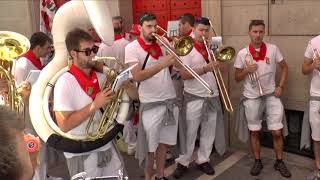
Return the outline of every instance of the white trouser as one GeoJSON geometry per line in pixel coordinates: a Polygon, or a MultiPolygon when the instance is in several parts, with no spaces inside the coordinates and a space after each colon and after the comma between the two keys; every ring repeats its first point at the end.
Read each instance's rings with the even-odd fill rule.
{"type": "MultiPolygon", "coordinates": [[[[271,130],[279,130],[283,128],[282,120],[283,118],[283,113],[284,109],[280,99],[274,96],[268,96],[265,101],[266,101],[266,114],[267,120],[266,118],[268,129],[271,130]]],[[[259,117],[259,107],[261,103],[261,98],[257,98],[255,99],[249,99],[244,102],[245,112],[248,124],[248,129],[251,131],[257,131],[261,130],[262,126],[262,124],[261,126],[262,121],[259,117]]]]}
{"type": "Polygon", "coordinates": [[[71,160],[67,158],[68,166],[70,175],[71,177],[75,175],[76,174],[80,173],[80,170],[76,170],[79,163],[83,163],[84,171],[85,172],[87,173],[87,177],[91,177],[112,176],[117,176],[120,169],[122,169],[122,164],[118,155],[113,145],[111,146],[112,156],[110,162],[108,162],[106,166],[102,168],[99,168],[97,163],[98,161],[98,153],[96,152],[91,153],[87,158],[83,159],[81,156],[78,158],[71,160]],[[74,172],[70,172],[70,171],[72,171],[74,172]]]}
{"type": "Polygon", "coordinates": [[[32,180],[45,180],[47,177],[47,161],[46,154],[47,156],[46,149],[46,144],[41,144],[41,146],[39,154],[39,158],[40,162],[38,166],[35,169],[35,171],[34,176],[32,180]]]}
{"type": "Polygon", "coordinates": [[[137,137],[136,135],[137,129],[133,124],[133,120],[128,120],[130,121],[125,121],[124,124],[123,134],[125,143],[127,143],[129,145],[135,145],[137,141],[137,137]]]}
{"type": "Polygon", "coordinates": [[[199,100],[195,100],[188,103],[186,107],[186,114],[187,132],[186,137],[187,149],[186,154],[180,156],[175,161],[187,167],[192,160],[192,155],[194,150],[195,142],[199,125],[201,125],[200,140],[200,146],[197,153],[197,158],[196,163],[201,164],[205,162],[209,162],[215,136],[216,123],[217,115],[217,111],[208,111],[208,120],[201,120],[201,111],[204,100],[200,99],[199,100]]]}
{"type": "Polygon", "coordinates": [[[320,141],[320,128],[319,130],[320,124],[320,101],[315,101],[311,100],[310,103],[310,108],[309,112],[310,114],[309,119],[312,132],[311,135],[313,140],[316,141],[320,141]]]}
{"type": "Polygon", "coordinates": [[[175,125],[171,125],[165,126],[163,122],[164,117],[167,112],[167,107],[164,105],[162,105],[148,110],[144,110],[142,113],[142,122],[138,122],[143,124],[143,126],[146,133],[147,140],[149,152],[155,152],[157,148],[159,143],[170,145],[174,145],[176,144],[177,136],[179,109],[176,105],[173,110],[175,121],[175,125]]]}

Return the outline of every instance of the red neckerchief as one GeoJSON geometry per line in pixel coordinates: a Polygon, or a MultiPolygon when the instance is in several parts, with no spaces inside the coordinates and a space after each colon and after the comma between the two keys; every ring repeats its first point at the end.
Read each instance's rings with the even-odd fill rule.
{"type": "Polygon", "coordinates": [[[120,34],[114,34],[114,41],[116,41],[122,39],[124,37],[120,34]]]}
{"type": "Polygon", "coordinates": [[[24,54],[21,56],[27,58],[38,70],[42,70],[44,66],[42,65],[40,59],[36,57],[32,50],[31,49],[24,54]]]}
{"type": "Polygon", "coordinates": [[[73,64],[72,64],[69,71],[72,75],[73,74],[79,84],[85,93],[93,99],[97,96],[95,95],[100,92],[100,88],[98,79],[95,71],[93,69],[90,73],[90,76],[88,76],[77,67],[73,64]]]}
{"type": "Polygon", "coordinates": [[[257,53],[255,49],[252,44],[249,45],[249,49],[250,53],[255,61],[257,62],[261,60],[261,61],[265,61],[264,60],[266,56],[266,53],[267,49],[266,45],[263,41],[260,47],[260,49],[259,56],[255,56],[257,55],[257,53]]]}
{"type": "Polygon", "coordinates": [[[206,48],[203,42],[201,43],[196,40],[194,40],[194,46],[197,51],[201,54],[207,63],[209,62],[208,55],[206,48]]]}
{"type": "Polygon", "coordinates": [[[157,59],[161,56],[162,56],[162,51],[159,45],[155,42],[154,42],[151,44],[146,44],[142,38],[140,37],[138,37],[137,40],[141,47],[147,52],[154,58],[157,59]]]}
{"type": "Polygon", "coordinates": [[[191,36],[192,32],[193,32],[191,28],[190,30],[187,34],[189,35],[187,36],[191,36]]]}

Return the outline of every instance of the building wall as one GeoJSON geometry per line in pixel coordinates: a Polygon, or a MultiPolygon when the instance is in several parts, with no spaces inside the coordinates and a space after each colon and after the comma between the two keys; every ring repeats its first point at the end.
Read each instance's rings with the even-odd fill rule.
{"type": "Polygon", "coordinates": [[[33,24],[32,19],[35,15],[33,10],[31,9],[31,5],[32,1],[26,0],[2,0],[0,3],[1,10],[0,13],[0,30],[3,31],[12,31],[20,33],[24,35],[29,38],[31,35],[34,30],[35,32],[35,25],[33,24]]]}

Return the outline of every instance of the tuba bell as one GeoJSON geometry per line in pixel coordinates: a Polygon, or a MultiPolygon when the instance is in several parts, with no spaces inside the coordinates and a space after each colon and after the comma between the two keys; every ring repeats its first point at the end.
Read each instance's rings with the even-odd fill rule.
{"type": "Polygon", "coordinates": [[[113,101],[117,102],[117,106],[110,110],[115,112],[112,116],[106,117],[106,121],[112,121],[111,125],[104,135],[100,136],[94,140],[87,137],[87,135],[73,135],[62,132],[52,118],[49,108],[49,99],[52,93],[56,81],[63,73],[68,71],[68,54],[65,43],[66,34],[71,30],[75,28],[85,28],[93,26],[99,36],[105,44],[112,45],[114,36],[112,26],[111,17],[108,9],[108,5],[106,1],[94,0],[78,0],[76,1],[70,1],[61,6],[55,15],[53,22],[52,32],[55,50],[55,56],[51,62],[42,70],[38,79],[31,91],[29,103],[29,111],[37,113],[30,113],[31,121],[39,137],[50,146],[61,151],[75,153],[80,153],[90,151],[101,147],[114,138],[118,131],[122,129],[123,125],[122,125],[126,118],[129,107],[129,98],[126,92],[124,91],[113,101]]]}
{"type": "Polygon", "coordinates": [[[11,109],[19,113],[23,113],[24,108],[21,96],[19,90],[16,86],[12,71],[14,66],[15,59],[29,50],[30,46],[29,39],[24,36],[20,34],[15,32],[5,31],[0,31],[0,79],[2,80],[0,92],[3,99],[3,104],[7,106],[11,109]]]}

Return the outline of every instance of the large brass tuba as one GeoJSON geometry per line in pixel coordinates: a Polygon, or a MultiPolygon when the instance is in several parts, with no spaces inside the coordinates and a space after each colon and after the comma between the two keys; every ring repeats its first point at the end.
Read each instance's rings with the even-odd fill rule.
{"type": "Polygon", "coordinates": [[[15,82],[12,72],[14,64],[15,59],[29,50],[30,46],[29,39],[24,36],[20,34],[15,32],[5,31],[0,31],[0,79],[2,80],[1,85],[1,95],[4,101],[4,104],[10,108],[10,109],[15,111],[19,113],[23,111],[23,103],[21,97],[17,88],[15,82]]]}
{"type": "MultiPolygon", "coordinates": [[[[106,144],[105,138],[110,140],[114,137],[107,137],[109,132],[113,130],[111,125],[106,133],[103,139],[99,136],[97,140],[93,141],[85,135],[77,136],[72,135],[62,132],[52,119],[49,109],[49,99],[56,81],[64,72],[68,71],[68,54],[65,43],[66,34],[71,30],[75,28],[85,28],[93,26],[99,36],[105,44],[112,45],[114,36],[113,31],[112,24],[107,2],[99,0],[82,0],[68,1],[59,9],[55,15],[53,22],[52,32],[55,50],[55,57],[41,72],[37,81],[32,88],[29,105],[30,114],[32,123],[37,133],[43,141],[57,149],[67,152],[78,153],[93,150],[106,144]],[[70,149],[70,144],[68,147],[67,143],[72,143],[73,148],[70,149]],[[94,143],[98,141],[102,143],[94,143]]],[[[126,92],[122,92],[114,101],[118,104],[111,109],[114,112],[112,116],[105,118],[109,121],[114,121],[111,124],[116,127],[125,121],[129,106],[128,102],[129,98],[126,92]]]]}

